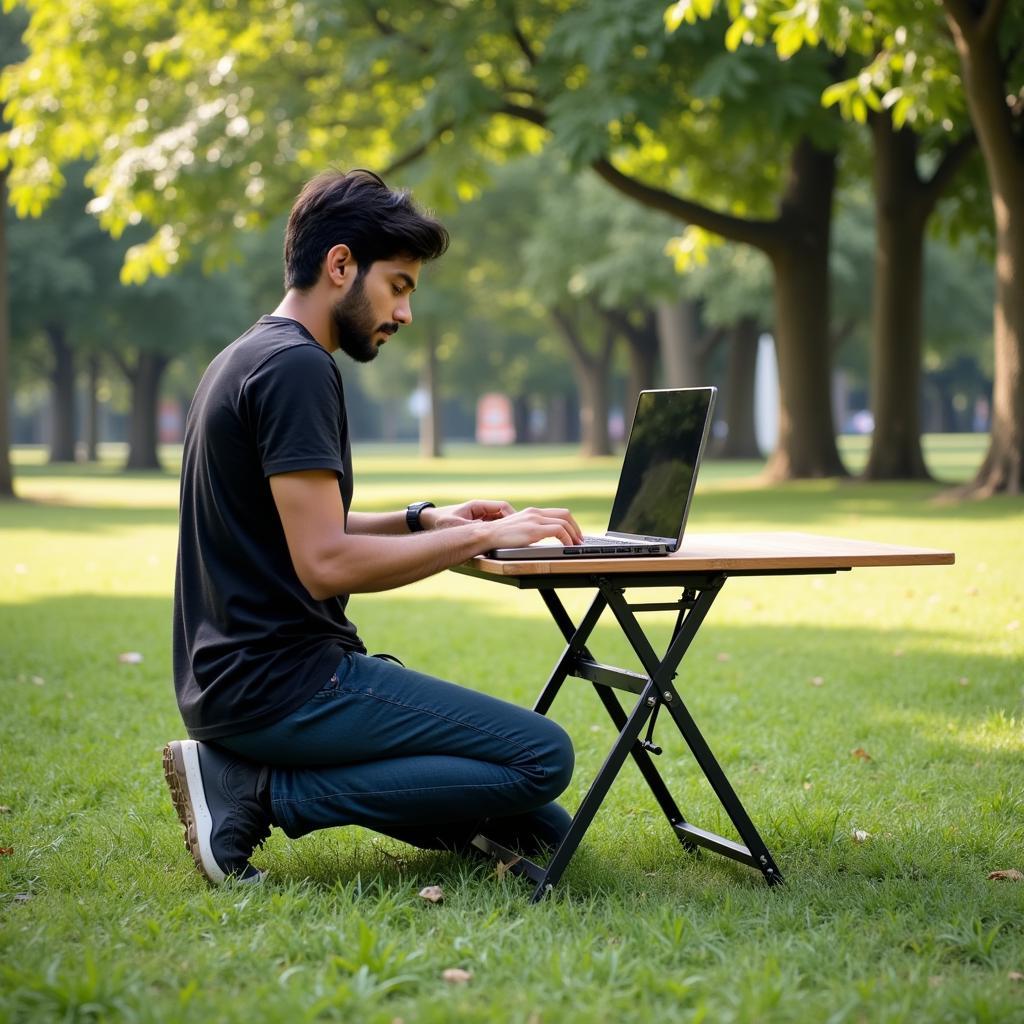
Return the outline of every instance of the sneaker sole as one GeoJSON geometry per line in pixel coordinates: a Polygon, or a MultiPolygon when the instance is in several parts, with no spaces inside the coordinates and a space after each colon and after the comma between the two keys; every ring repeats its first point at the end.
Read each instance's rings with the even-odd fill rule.
{"type": "Polygon", "coordinates": [[[163,769],[177,815],[184,829],[185,846],[200,873],[211,883],[218,885],[230,879],[240,884],[253,884],[262,882],[267,872],[249,868],[254,873],[241,877],[225,875],[213,855],[209,840],[212,829],[212,818],[205,796],[200,766],[197,740],[173,741],[165,746],[163,752],[163,769]]]}

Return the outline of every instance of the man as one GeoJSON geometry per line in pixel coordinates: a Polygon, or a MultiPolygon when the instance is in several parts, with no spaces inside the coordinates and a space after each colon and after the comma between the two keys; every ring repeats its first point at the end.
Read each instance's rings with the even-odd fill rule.
{"type": "Polygon", "coordinates": [[[212,883],[262,878],[248,860],[275,824],[292,838],[326,827],[356,823],[427,849],[463,850],[485,820],[488,835],[528,854],[556,844],[568,826],[568,814],[553,802],[569,782],[573,765],[572,744],[560,726],[530,711],[405,668],[387,656],[371,657],[345,613],[349,594],[400,588],[497,546],[518,546],[552,536],[564,543],[580,543],[579,527],[566,509],[527,509],[516,513],[507,502],[476,500],[440,509],[422,500],[397,513],[350,512],[353,481],[342,377],[331,354],[339,349],[358,362],[371,361],[401,326],[412,323],[411,300],[423,262],[441,257],[449,241],[444,227],[370,172],[326,173],[307,183],[292,208],[285,236],[285,295],[277,308],[217,356],[205,372],[189,412],[182,465],[179,545],[174,602],[173,655],[176,695],[190,740],[173,741],[164,749],[164,772],[198,870],[212,883]]]}

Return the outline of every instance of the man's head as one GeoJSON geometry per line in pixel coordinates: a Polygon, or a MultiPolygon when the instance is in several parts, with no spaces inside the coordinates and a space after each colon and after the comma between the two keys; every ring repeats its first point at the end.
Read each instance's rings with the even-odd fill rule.
{"type": "Polygon", "coordinates": [[[325,172],[306,184],[292,208],[285,235],[285,288],[307,293],[320,286],[330,306],[333,339],[342,350],[359,361],[368,361],[377,354],[378,344],[411,318],[409,298],[416,285],[421,262],[440,257],[448,247],[449,236],[442,223],[418,210],[407,192],[389,189],[378,176],[367,170],[325,172]]]}

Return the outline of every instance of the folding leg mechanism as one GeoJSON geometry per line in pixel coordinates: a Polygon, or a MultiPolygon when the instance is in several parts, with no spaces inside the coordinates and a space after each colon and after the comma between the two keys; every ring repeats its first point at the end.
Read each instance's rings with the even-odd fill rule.
{"type": "MultiPolygon", "coordinates": [[[[509,872],[527,877],[537,885],[531,900],[536,903],[558,882],[628,755],[632,758],[684,848],[690,851],[703,847],[759,870],[769,885],[781,884],[783,877],[673,684],[676,670],[724,583],[725,575],[712,575],[673,581],[684,588],[679,601],[630,605],[624,596],[630,581],[621,577],[555,577],[522,579],[518,585],[538,589],[567,645],[533,708],[546,715],[565,680],[571,676],[590,681],[619,734],[574,817],[570,829],[544,868],[480,835],[473,840],[475,846],[507,863],[509,872]],[[653,739],[654,723],[662,706],[668,711],[743,842],[737,843],[689,823],[677,807],[651,757],[662,752],[653,739]],[[609,607],[645,671],[638,673],[596,662],[586,644],[605,609],[609,607]],[[678,614],[665,655],[659,658],[639,624],[636,612],[676,610],[678,614]],[[597,593],[579,625],[574,625],[555,590],[563,586],[596,588],[597,593]],[[612,691],[616,689],[636,694],[638,699],[628,714],[612,691]],[[646,738],[639,739],[646,723],[646,738]]],[[[633,585],[651,587],[651,577],[639,578],[633,585]]]]}

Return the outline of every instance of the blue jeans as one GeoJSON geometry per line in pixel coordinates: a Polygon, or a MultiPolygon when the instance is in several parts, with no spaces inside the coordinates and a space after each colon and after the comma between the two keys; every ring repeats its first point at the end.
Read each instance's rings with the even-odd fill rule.
{"type": "Polygon", "coordinates": [[[569,737],[557,723],[532,711],[377,658],[352,653],[344,656],[331,680],[303,706],[280,721],[259,730],[218,739],[217,744],[255,763],[270,767],[270,800],[274,821],[292,838],[332,826],[360,825],[428,849],[461,849],[487,819],[486,835],[527,854],[559,842],[571,819],[554,801],[570,781],[575,758],[569,737]]]}

